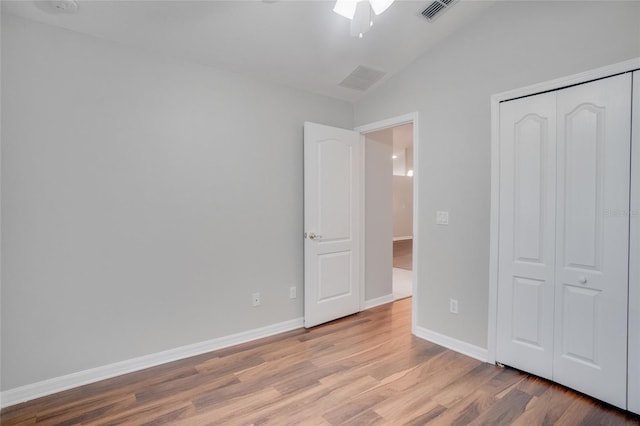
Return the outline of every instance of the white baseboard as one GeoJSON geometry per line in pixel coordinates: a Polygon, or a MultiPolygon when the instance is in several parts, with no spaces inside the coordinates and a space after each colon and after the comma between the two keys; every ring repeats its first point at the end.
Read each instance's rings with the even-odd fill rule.
{"type": "Polygon", "coordinates": [[[2,408],[51,394],[113,377],[201,354],[247,342],[303,327],[303,318],[296,319],[287,321],[194,344],[184,346],[127,360],[62,376],[4,391],[0,395],[0,404],[2,408]]]}
{"type": "Polygon", "coordinates": [[[393,237],[393,241],[409,240],[413,239],[413,236],[402,236],[398,237],[393,237]]]}
{"type": "Polygon", "coordinates": [[[422,327],[416,326],[414,334],[418,337],[455,351],[487,363],[488,357],[488,350],[468,343],[433,331],[422,327]]]}
{"type": "Polygon", "coordinates": [[[393,294],[389,294],[387,295],[365,301],[364,308],[363,310],[371,309],[371,308],[392,302],[394,301],[394,299],[393,294]]]}

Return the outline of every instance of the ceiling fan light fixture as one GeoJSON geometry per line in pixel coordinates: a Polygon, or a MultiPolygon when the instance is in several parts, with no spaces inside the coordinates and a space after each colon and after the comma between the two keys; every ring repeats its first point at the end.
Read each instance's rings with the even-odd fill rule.
{"type": "Polygon", "coordinates": [[[394,2],[394,0],[369,0],[371,7],[376,15],[379,15],[383,13],[394,2]]]}
{"type": "Polygon", "coordinates": [[[356,37],[362,38],[364,33],[368,32],[372,25],[371,9],[368,2],[358,2],[353,19],[351,20],[350,31],[351,35],[356,37]]]}
{"type": "Polygon", "coordinates": [[[337,0],[334,7],[333,11],[338,14],[351,20],[354,18],[356,11],[358,0],[337,0]]]}
{"type": "Polygon", "coordinates": [[[373,26],[372,11],[377,15],[383,13],[395,0],[336,0],[333,11],[342,16],[351,20],[350,31],[351,35],[362,38],[364,34],[373,26]]]}

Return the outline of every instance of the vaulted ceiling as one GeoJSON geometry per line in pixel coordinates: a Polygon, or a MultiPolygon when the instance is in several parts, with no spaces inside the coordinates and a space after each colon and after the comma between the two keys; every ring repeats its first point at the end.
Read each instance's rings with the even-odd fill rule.
{"type": "Polygon", "coordinates": [[[357,101],[365,92],[342,87],[338,84],[360,64],[387,73],[370,90],[402,69],[461,27],[482,15],[495,1],[460,1],[432,23],[419,14],[433,1],[398,0],[383,14],[374,18],[374,27],[361,39],[349,36],[349,20],[332,12],[334,1],[241,1],[106,1],[78,0],[79,10],[74,14],[52,13],[47,2],[21,1],[2,1],[3,12],[112,41],[247,75],[251,77],[348,101],[357,101]]]}

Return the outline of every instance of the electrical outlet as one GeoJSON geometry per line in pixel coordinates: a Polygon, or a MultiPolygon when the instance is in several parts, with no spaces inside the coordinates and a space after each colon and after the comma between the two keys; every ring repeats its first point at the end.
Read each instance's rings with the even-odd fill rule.
{"type": "Polygon", "coordinates": [[[449,308],[450,312],[454,314],[458,314],[458,301],[455,299],[450,299],[450,304],[449,308]]]}
{"type": "Polygon", "coordinates": [[[290,299],[296,299],[297,295],[297,288],[295,286],[291,286],[293,287],[290,287],[289,295],[290,299]]]}
{"type": "Polygon", "coordinates": [[[254,307],[262,305],[261,304],[261,302],[260,293],[253,293],[252,296],[252,304],[254,307]]]}

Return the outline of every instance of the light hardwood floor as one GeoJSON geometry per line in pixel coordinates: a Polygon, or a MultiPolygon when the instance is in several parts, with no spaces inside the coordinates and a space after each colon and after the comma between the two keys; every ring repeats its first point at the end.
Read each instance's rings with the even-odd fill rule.
{"type": "Polygon", "coordinates": [[[1,414],[1,425],[26,424],[140,424],[321,425],[388,425],[411,424],[420,425],[513,424],[520,425],[553,424],[576,425],[605,425],[640,424],[639,418],[562,387],[511,369],[504,369],[478,361],[410,335],[411,299],[405,299],[309,330],[297,330],[265,339],[175,362],[78,388],[5,409],[1,414]]]}
{"type": "Polygon", "coordinates": [[[398,268],[409,270],[412,270],[412,248],[413,240],[400,240],[393,242],[393,267],[398,268]]]}
{"type": "Polygon", "coordinates": [[[412,265],[413,251],[413,240],[402,240],[398,241],[393,241],[393,261],[392,284],[392,288],[394,300],[398,300],[412,296],[412,275],[413,263],[412,265]]]}

